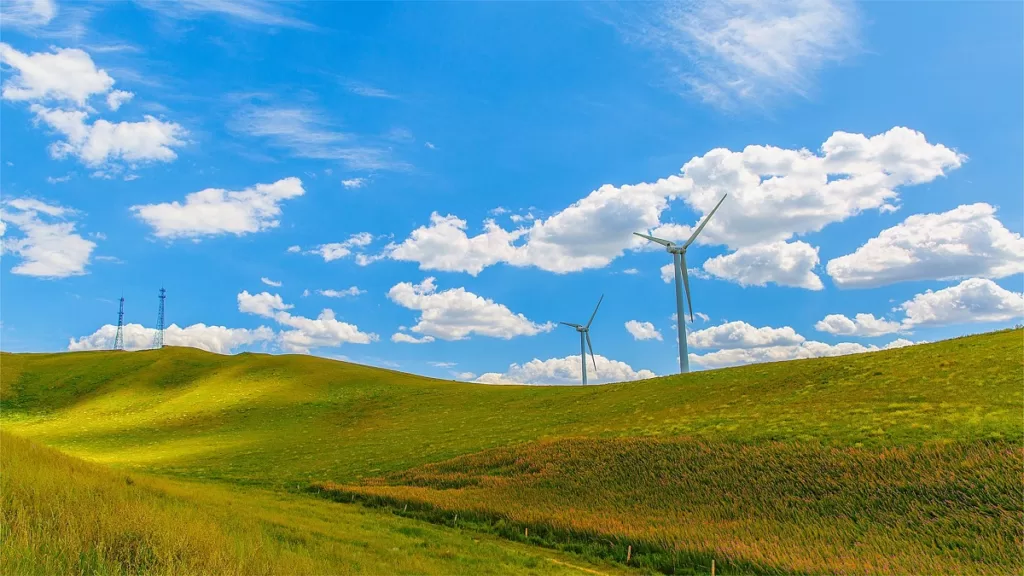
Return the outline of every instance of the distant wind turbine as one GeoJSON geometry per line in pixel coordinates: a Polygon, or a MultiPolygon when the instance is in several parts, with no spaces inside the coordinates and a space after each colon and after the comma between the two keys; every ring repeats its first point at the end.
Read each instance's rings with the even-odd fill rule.
{"type": "Polygon", "coordinates": [[[581,343],[582,382],[583,385],[587,384],[586,353],[588,347],[594,364],[595,374],[597,369],[589,334],[589,330],[592,322],[603,299],[603,294],[599,300],[595,309],[586,325],[582,326],[578,324],[563,322],[559,322],[561,324],[573,327],[580,333],[581,343]]]}
{"type": "Polygon", "coordinates": [[[677,325],[679,344],[679,352],[680,372],[685,373],[689,372],[683,305],[683,292],[685,288],[686,298],[689,308],[691,323],[693,319],[692,300],[690,292],[685,256],[687,248],[692,244],[725,199],[726,193],[714,208],[703,220],[683,245],[679,246],[670,241],[635,232],[633,234],[665,246],[667,251],[673,255],[675,274],[676,304],[677,310],[677,325]]]}

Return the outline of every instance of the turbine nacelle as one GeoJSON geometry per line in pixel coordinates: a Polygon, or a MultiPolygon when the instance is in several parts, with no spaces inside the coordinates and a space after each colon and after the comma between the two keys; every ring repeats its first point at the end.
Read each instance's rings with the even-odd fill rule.
{"type": "Polygon", "coordinates": [[[600,305],[603,300],[603,295],[602,295],[586,325],[564,322],[559,322],[560,324],[572,327],[580,334],[581,344],[582,380],[583,384],[587,384],[586,371],[586,351],[589,348],[595,371],[597,370],[596,363],[589,334],[589,329],[592,323],[600,305]]]}

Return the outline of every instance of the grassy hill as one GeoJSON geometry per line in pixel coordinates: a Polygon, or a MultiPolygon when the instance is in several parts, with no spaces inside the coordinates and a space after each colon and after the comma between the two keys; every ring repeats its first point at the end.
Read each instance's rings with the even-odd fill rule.
{"type": "Polygon", "coordinates": [[[595,554],[618,558],[622,547],[634,546],[649,567],[669,571],[705,566],[710,557],[737,570],[764,572],[1003,572],[1024,567],[1017,551],[1022,538],[1021,448],[1024,443],[1024,332],[1013,330],[863,355],[766,364],[597,387],[484,386],[435,380],[307,356],[219,355],[171,347],[159,351],[0,355],[0,421],[4,430],[122,470],[294,493],[319,485],[338,498],[371,498],[439,522],[460,513],[477,528],[510,536],[531,525],[531,542],[582,550],[604,541],[595,554]]]}

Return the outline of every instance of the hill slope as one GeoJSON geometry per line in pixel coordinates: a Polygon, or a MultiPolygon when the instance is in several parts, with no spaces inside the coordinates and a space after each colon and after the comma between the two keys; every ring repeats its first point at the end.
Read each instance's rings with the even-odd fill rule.
{"type": "Polygon", "coordinates": [[[883,446],[911,444],[934,440],[1021,439],[1023,331],[1015,330],[861,355],[748,366],[623,384],[588,387],[487,386],[434,380],[313,357],[246,354],[225,357],[183,347],[131,353],[101,352],[0,355],[0,398],[4,428],[96,461],[167,474],[276,486],[292,485],[327,479],[340,482],[397,471],[494,447],[547,438],[682,435],[739,442],[814,440],[833,446],[883,446]]]}
{"type": "Polygon", "coordinates": [[[621,560],[629,549],[634,563],[665,572],[703,570],[713,558],[726,570],[766,573],[1007,573],[1024,568],[1024,505],[1019,487],[1024,459],[1021,411],[1024,406],[1024,331],[1014,330],[862,355],[758,365],[596,387],[485,386],[435,380],[311,357],[257,355],[219,356],[189,349],[0,356],[0,395],[3,429],[121,469],[296,492],[313,486],[344,502],[355,498],[413,516],[499,534],[536,543],[621,560]]]}

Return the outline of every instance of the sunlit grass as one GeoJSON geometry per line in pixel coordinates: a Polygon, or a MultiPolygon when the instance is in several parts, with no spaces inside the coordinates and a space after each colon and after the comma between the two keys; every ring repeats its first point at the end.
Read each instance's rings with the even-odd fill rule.
{"type": "MultiPolygon", "coordinates": [[[[559,527],[603,537],[617,545],[635,543],[641,558],[665,570],[671,549],[671,570],[701,567],[714,555],[728,566],[788,571],[900,572],[893,567],[910,566],[926,571],[982,571],[1007,567],[1006,534],[980,531],[964,545],[958,528],[934,533],[935,544],[920,543],[904,528],[868,515],[851,523],[840,514],[803,512],[796,523],[762,512],[762,504],[715,482],[700,482],[703,472],[675,470],[664,500],[650,500],[659,490],[639,476],[585,475],[586,461],[552,456],[560,473],[531,485],[530,474],[508,484],[516,494],[474,487],[440,490],[435,484],[405,484],[405,473],[432,475],[428,465],[446,461],[465,462],[467,476],[487,476],[462,456],[520,449],[530,462],[544,457],[565,437],[597,451],[597,462],[633,439],[643,447],[632,475],[657,467],[665,446],[709,446],[710,456],[694,459],[707,466],[741,448],[750,451],[749,465],[730,468],[731,479],[776,495],[780,485],[763,485],[760,465],[803,468],[785,458],[807,457],[828,463],[861,453],[866,467],[888,449],[907,456],[943,446],[948,450],[906,472],[943,474],[959,465],[950,459],[960,449],[1002,446],[1005,452],[985,452],[1003,487],[1008,476],[1024,482],[1017,449],[1024,444],[1024,331],[1013,330],[863,355],[748,366],[609,386],[579,387],[486,386],[442,381],[312,357],[250,354],[222,356],[181,348],[129,353],[0,354],[0,427],[125,473],[203,481],[195,496],[231,485],[297,493],[324,481],[420,503],[431,521],[451,521],[428,511],[478,510],[485,531],[495,518],[525,518],[539,535],[550,529],[556,545],[559,527]],[[643,488],[640,509],[610,496],[632,483],[643,488]],[[746,502],[735,519],[700,525],[729,507],[721,503],[746,502]],[[695,485],[711,490],[705,507],[683,507],[695,485]],[[384,477],[392,486],[364,486],[364,479],[384,477]],[[587,497],[599,494],[608,497],[602,506],[587,497]],[[443,501],[460,490],[465,500],[443,501]],[[963,550],[977,550],[988,559],[977,559],[963,550]]],[[[943,525],[945,510],[960,510],[956,526],[977,526],[980,521],[954,501],[936,509],[924,532],[943,525]]],[[[827,473],[803,477],[795,488],[816,493],[827,488],[827,473]]],[[[855,488],[845,485],[834,497],[850,512],[861,505],[855,488]]],[[[1024,520],[1019,514],[1006,522],[1021,535],[1024,520]]],[[[292,495],[314,507],[331,503],[292,495]]],[[[617,547],[608,557],[623,560],[617,547]]],[[[919,481],[907,476],[908,491],[919,481]]]]}
{"type": "Polygon", "coordinates": [[[187,483],[135,474],[120,473],[69,457],[20,438],[0,432],[0,520],[0,574],[279,574],[585,574],[587,570],[620,571],[497,539],[451,530],[363,509],[294,495],[219,485],[187,483]]]}

